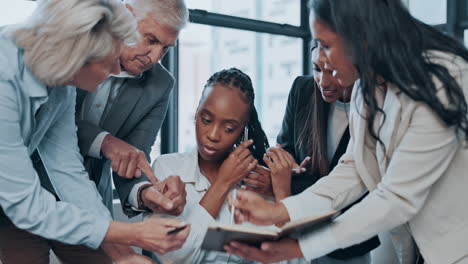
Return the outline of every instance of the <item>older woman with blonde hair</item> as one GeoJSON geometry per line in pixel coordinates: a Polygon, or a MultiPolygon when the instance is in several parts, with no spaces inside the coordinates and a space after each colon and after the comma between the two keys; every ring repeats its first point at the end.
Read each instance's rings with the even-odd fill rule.
{"type": "Polygon", "coordinates": [[[39,2],[35,11],[24,23],[5,28],[0,35],[0,157],[0,260],[4,263],[48,263],[51,249],[63,263],[110,263],[112,258],[115,262],[126,261],[130,263],[150,263],[149,259],[135,254],[128,246],[132,245],[163,253],[181,247],[189,232],[189,228],[169,235],[168,230],[185,225],[173,219],[159,219],[133,224],[113,221],[94,185],[84,170],[78,148],[74,119],[76,88],[88,91],[95,91],[100,83],[111,74],[118,74],[120,70],[119,57],[124,42],[136,41],[136,24],[131,15],[122,4],[115,0],[50,0],[39,2]]]}

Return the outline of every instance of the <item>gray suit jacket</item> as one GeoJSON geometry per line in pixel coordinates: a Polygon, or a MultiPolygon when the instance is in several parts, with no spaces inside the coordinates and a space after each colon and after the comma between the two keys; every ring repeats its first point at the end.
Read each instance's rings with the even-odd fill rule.
{"type": "MultiPolygon", "coordinates": [[[[170,92],[174,85],[174,79],[168,71],[161,64],[156,64],[152,69],[144,73],[141,78],[136,79],[128,78],[121,88],[122,90],[117,97],[108,113],[103,121],[101,121],[102,126],[97,126],[85,121],[77,114],[76,121],[78,128],[78,140],[80,151],[84,158],[84,162],[91,179],[98,183],[102,177],[110,178],[110,173],[107,175],[102,175],[102,168],[108,160],[104,156],[101,160],[87,156],[91,145],[98,134],[105,131],[118,138],[123,140],[144,152],[149,162],[151,147],[155,141],[158,132],[166,115],[170,92]]],[[[115,173],[113,173],[113,178],[124,212],[131,217],[137,214],[127,205],[128,196],[134,185],[140,182],[149,180],[145,175],[139,179],[134,179],[128,180],[120,177],[115,173]]],[[[81,112],[82,104],[85,98],[90,93],[82,92],[77,95],[77,113],[81,112]]]]}

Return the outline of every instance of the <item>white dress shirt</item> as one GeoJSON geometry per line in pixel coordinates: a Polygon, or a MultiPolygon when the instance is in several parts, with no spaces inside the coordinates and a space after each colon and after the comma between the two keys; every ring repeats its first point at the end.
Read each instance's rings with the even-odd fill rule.
{"type": "MultiPolygon", "coordinates": [[[[215,220],[199,203],[211,185],[207,178],[201,172],[198,163],[198,153],[196,150],[191,152],[162,155],[153,163],[153,170],[160,181],[172,175],[178,175],[186,185],[187,199],[187,203],[181,215],[177,218],[191,224],[191,228],[189,236],[181,249],[162,255],[157,255],[160,260],[164,263],[214,263],[218,264],[235,263],[257,263],[236,256],[214,251],[206,251],[201,249],[201,245],[209,224],[216,220],[218,223],[229,224],[231,215],[226,201],[222,206],[218,215],[215,220]]],[[[247,223],[244,225],[252,225],[247,223]]]]}
{"type": "Polygon", "coordinates": [[[334,156],[342,137],[343,137],[345,131],[349,124],[349,103],[344,103],[340,101],[336,101],[330,105],[330,109],[329,113],[327,135],[328,133],[327,140],[327,151],[328,161],[331,162],[334,156]]]}
{"type": "MultiPolygon", "coordinates": [[[[122,91],[123,84],[126,78],[140,78],[142,75],[130,75],[128,72],[122,71],[119,75],[110,75],[116,78],[110,78],[101,84],[98,90],[94,93],[90,93],[83,102],[81,110],[81,118],[95,125],[100,125],[105,119],[115,100],[122,91]]],[[[89,149],[88,156],[99,159],[102,158],[101,153],[101,149],[104,138],[110,133],[105,131],[97,135],[89,149]]],[[[143,185],[150,182],[141,182],[133,187],[128,199],[128,201],[136,211],[138,207],[137,197],[138,189],[143,185]]],[[[110,180],[102,179],[98,184],[98,189],[104,197],[108,196],[112,197],[112,193],[107,193],[112,189],[107,185],[112,184],[110,180]]],[[[110,169],[110,166],[103,166],[103,174],[108,172],[106,171],[110,169]]],[[[105,205],[111,209],[112,205],[105,205]]]]}
{"type": "MultiPolygon", "coordinates": [[[[113,103],[122,89],[121,88],[125,78],[137,78],[140,76],[132,76],[125,72],[121,72],[119,75],[111,75],[116,78],[111,78],[102,83],[97,91],[88,95],[83,102],[81,113],[81,118],[95,125],[100,125],[106,116],[113,103]]],[[[106,132],[101,132],[93,142],[87,155],[96,158],[101,158],[101,147],[105,136],[110,133],[106,132]]]]}

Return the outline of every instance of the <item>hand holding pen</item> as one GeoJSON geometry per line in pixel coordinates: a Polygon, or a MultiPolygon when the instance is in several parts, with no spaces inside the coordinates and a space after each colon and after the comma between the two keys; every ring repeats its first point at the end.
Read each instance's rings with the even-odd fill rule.
{"type": "Polygon", "coordinates": [[[228,202],[231,209],[231,217],[234,216],[234,221],[236,224],[240,224],[244,222],[249,222],[258,225],[271,225],[290,221],[288,212],[284,205],[280,202],[272,202],[266,200],[259,195],[253,192],[242,190],[236,190],[236,193],[232,192],[232,194],[228,196],[228,202]],[[233,198],[235,194],[235,200],[233,198]]]}
{"type": "MultiPolygon", "coordinates": [[[[232,205],[231,210],[230,220],[230,224],[235,224],[235,207],[236,206],[232,205]]],[[[234,202],[237,198],[237,190],[235,187],[234,190],[232,192],[232,199],[234,202]]]]}

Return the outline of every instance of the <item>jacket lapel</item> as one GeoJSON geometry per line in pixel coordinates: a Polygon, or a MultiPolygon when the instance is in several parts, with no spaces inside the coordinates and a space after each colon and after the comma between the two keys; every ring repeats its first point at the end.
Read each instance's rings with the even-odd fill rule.
{"type": "Polygon", "coordinates": [[[119,95],[117,99],[109,111],[102,125],[103,128],[110,133],[115,136],[129,116],[132,112],[140,98],[144,89],[141,85],[138,79],[129,79],[123,84],[121,88],[122,90],[119,95]]]}
{"type": "Polygon", "coordinates": [[[375,189],[377,185],[378,181],[375,177],[378,177],[379,173],[377,162],[374,155],[371,154],[375,153],[371,148],[375,145],[372,145],[371,138],[367,130],[367,125],[366,121],[363,117],[367,116],[367,108],[363,107],[362,103],[359,108],[360,109],[359,113],[355,113],[355,124],[353,125],[355,133],[354,146],[355,151],[354,152],[355,165],[361,179],[370,192],[375,189]]]}
{"type": "Polygon", "coordinates": [[[396,89],[393,85],[389,84],[388,87],[384,102],[383,109],[385,113],[385,123],[383,119],[380,121],[381,128],[379,136],[381,140],[384,145],[377,143],[377,159],[379,163],[382,170],[385,170],[387,166],[388,158],[392,156],[395,146],[395,142],[396,136],[399,126],[401,119],[401,106],[397,93],[396,89]]]}
{"type": "MultiPolygon", "coordinates": [[[[363,106],[362,97],[359,106],[360,112],[355,114],[355,125],[354,123],[355,138],[354,142],[356,167],[364,183],[370,191],[376,188],[386,170],[388,159],[393,153],[395,146],[395,141],[401,118],[401,106],[395,86],[389,85],[387,91],[384,101],[383,109],[386,115],[383,125],[380,131],[379,137],[385,146],[385,150],[382,144],[374,141],[367,129],[367,122],[365,118],[368,113],[368,108],[363,106]]],[[[378,121],[382,124],[383,120],[378,121]]]]}

